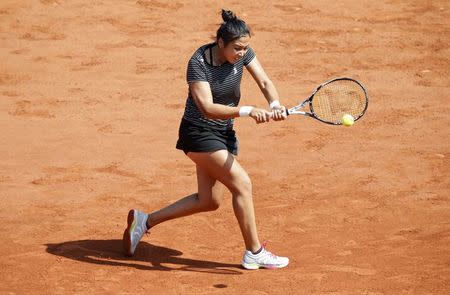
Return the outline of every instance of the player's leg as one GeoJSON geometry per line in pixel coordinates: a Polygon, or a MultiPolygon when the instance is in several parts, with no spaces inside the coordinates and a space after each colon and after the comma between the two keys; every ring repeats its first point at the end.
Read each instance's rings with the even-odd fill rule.
{"type": "Polygon", "coordinates": [[[242,262],[242,266],[247,269],[270,268],[281,268],[287,266],[289,262],[288,258],[274,255],[261,246],[258,237],[252,195],[252,185],[248,175],[232,154],[225,150],[221,150],[211,153],[189,153],[188,156],[199,166],[203,168],[212,178],[220,181],[229,189],[233,196],[233,208],[243,236],[246,248],[242,262]]]}
{"type": "Polygon", "coordinates": [[[197,165],[196,167],[197,171],[198,192],[185,197],[166,207],[154,212],[150,213],[147,224],[149,228],[153,227],[158,224],[165,221],[189,215],[200,212],[217,210],[223,198],[223,185],[218,181],[210,177],[203,168],[197,165]]]}
{"type": "Polygon", "coordinates": [[[216,210],[219,207],[223,197],[223,185],[218,181],[210,177],[201,167],[197,166],[197,170],[198,192],[185,197],[172,204],[150,214],[134,209],[129,211],[127,222],[127,227],[124,232],[123,237],[123,245],[125,254],[130,256],[133,255],[138,244],[144,233],[148,231],[152,227],[162,222],[172,219],[200,212],[216,210]]]}
{"type": "Polygon", "coordinates": [[[261,246],[258,236],[252,197],[252,186],[251,181],[248,175],[238,162],[233,155],[226,150],[220,150],[209,153],[188,153],[188,155],[197,165],[205,170],[211,177],[220,181],[229,189],[233,197],[233,208],[241,230],[247,250],[253,251],[257,251],[261,246]]]}

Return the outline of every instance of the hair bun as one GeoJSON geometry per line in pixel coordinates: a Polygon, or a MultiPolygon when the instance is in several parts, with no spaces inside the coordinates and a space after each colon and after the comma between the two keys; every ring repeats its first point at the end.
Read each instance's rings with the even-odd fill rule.
{"type": "Polygon", "coordinates": [[[237,20],[237,18],[235,14],[230,10],[226,10],[222,9],[222,17],[224,21],[225,22],[237,20]]]}

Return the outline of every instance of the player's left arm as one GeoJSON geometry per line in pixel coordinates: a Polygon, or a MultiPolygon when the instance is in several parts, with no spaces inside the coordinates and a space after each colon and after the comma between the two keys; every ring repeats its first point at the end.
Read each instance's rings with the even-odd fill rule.
{"type": "Polygon", "coordinates": [[[279,103],[279,95],[275,86],[268,76],[265,72],[262,66],[255,56],[252,61],[246,66],[247,69],[250,73],[265,97],[270,106],[272,103],[273,105],[272,109],[279,110],[273,113],[273,120],[281,120],[285,119],[284,113],[286,108],[279,103]]]}

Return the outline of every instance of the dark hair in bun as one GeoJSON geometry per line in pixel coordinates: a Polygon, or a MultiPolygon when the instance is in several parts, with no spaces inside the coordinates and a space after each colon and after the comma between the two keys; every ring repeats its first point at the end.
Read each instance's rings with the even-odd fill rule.
{"type": "Polygon", "coordinates": [[[218,41],[221,38],[223,41],[225,46],[232,41],[244,36],[251,36],[250,30],[246,23],[242,20],[237,17],[232,11],[222,9],[222,18],[224,22],[222,23],[217,32],[216,40],[218,41]]]}
{"type": "Polygon", "coordinates": [[[236,14],[229,10],[226,10],[222,9],[221,16],[222,14],[222,18],[224,22],[230,21],[237,20],[236,14]]]}

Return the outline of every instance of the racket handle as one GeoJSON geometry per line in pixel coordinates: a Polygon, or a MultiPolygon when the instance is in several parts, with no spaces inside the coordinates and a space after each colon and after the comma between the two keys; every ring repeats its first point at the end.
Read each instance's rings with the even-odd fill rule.
{"type": "MultiPolygon", "coordinates": [[[[286,112],[281,114],[285,115],[284,114],[286,115],[286,118],[289,114],[288,109],[285,109],[286,112]]],[[[273,112],[272,110],[270,117],[271,118],[273,118],[273,112]]]]}

